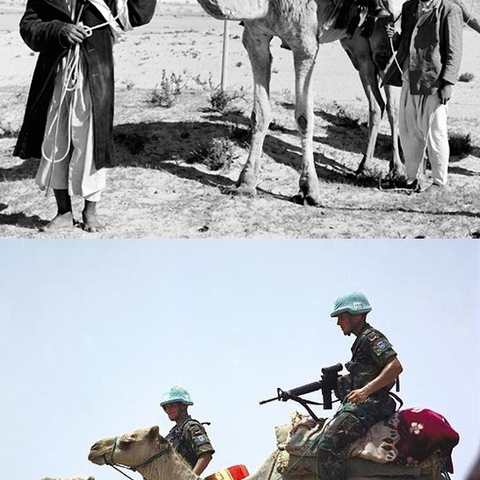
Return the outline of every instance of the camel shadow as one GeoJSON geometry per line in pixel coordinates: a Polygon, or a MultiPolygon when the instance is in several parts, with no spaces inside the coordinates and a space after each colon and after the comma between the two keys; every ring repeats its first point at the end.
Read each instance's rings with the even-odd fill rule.
{"type": "MultiPolygon", "coordinates": [[[[196,151],[203,144],[210,144],[216,140],[234,137],[232,128],[233,124],[245,134],[249,132],[249,119],[242,115],[211,114],[202,122],[191,122],[167,123],[163,122],[126,124],[119,125],[114,128],[114,137],[117,152],[115,166],[131,166],[165,170],[179,177],[196,181],[208,186],[227,187],[234,185],[234,181],[224,175],[223,171],[209,173],[189,166],[196,151]]],[[[360,186],[370,187],[376,184],[377,180],[365,178],[358,178],[353,170],[317,151],[314,155],[317,174],[324,181],[343,183],[350,183],[360,186]]],[[[276,163],[287,166],[300,173],[302,169],[302,151],[300,146],[274,135],[275,129],[266,134],[263,149],[265,154],[271,157],[276,163]]],[[[232,138],[242,148],[248,150],[249,141],[244,139],[239,140],[232,138]]],[[[283,128],[281,132],[297,136],[297,131],[283,128]]],[[[318,143],[325,143],[322,138],[318,143]]]]}
{"type": "Polygon", "coordinates": [[[38,230],[42,227],[49,223],[49,222],[36,215],[28,216],[23,213],[1,214],[0,212],[0,225],[9,225],[32,230],[38,230]]]}
{"type": "MultiPolygon", "coordinates": [[[[289,166],[300,173],[302,168],[302,151],[301,147],[280,138],[275,135],[276,132],[298,137],[298,131],[295,129],[290,129],[276,124],[272,122],[264,141],[263,149],[264,153],[273,158],[276,163],[289,166]]],[[[327,168],[317,171],[332,180],[336,178],[343,184],[345,180],[344,176],[351,179],[355,172],[342,164],[320,153],[314,153],[316,164],[327,168]]],[[[235,117],[235,124],[244,126],[249,129],[250,125],[249,119],[244,116],[235,117]]],[[[315,137],[314,139],[317,143],[328,144],[322,137],[315,137]]],[[[232,121],[231,117],[221,116],[222,121],[232,121]]],[[[248,149],[248,143],[243,145],[248,149]]],[[[218,117],[212,117],[209,119],[213,120],[218,117]]]]}
{"type": "MultiPolygon", "coordinates": [[[[322,117],[327,122],[326,131],[326,135],[322,136],[317,135],[312,138],[314,142],[321,145],[327,145],[338,150],[354,154],[364,154],[367,145],[368,135],[368,126],[346,116],[341,114],[335,115],[322,111],[316,111],[315,114],[322,117]]],[[[375,151],[375,158],[389,162],[392,154],[392,143],[391,136],[379,133],[377,139],[375,151]]],[[[273,121],[269,127],[269,135],[273,135],[277,132],[298,137],[298,131],[295,129],[288,128],[273,121]]],[[[227,115],[219,117],[210,116],[209,120],[218,120],[218,117],[223,121],[230,122],[249,127],[250,122],[247,117],[238,115],[233,118],[227,115]]],[[[287,103],[284,105],[292,105],[287,103]]]]}
{"type": "MultiPolygon", "coordinates": [[[[232,125],[242,131],[242,135],[249,132],[249,119],[243,115],[233,115],[212,114],[202,121],[186,122],[163,122],[127,123],[114,126],[114,138],[116,154],[112,167],[134,167],[163,170],[183,179],[196,181],[204,185],[221,189],[233,186],[236,182],[226,175],[229,165],[211,170],[204,166],[197,168],[199,150],[215,141],[230,139],[244,150],[248,150],[248,139],[232,138],[232,125]]],[[[343,184],[347,183],[362,187],[370,188],[377,185],[378,179],[370,178],[358,178],[352,169],[320,152],[315,152],[314,157],[317,174],[322,181],[343,184]]],[[[286,136],[275,135],[275,128],[270,130],[265,139],[264,152],[278,164],[285,165],[300,173],[302,169],[302,148],[286,136]]],[[[316,142],[334,147],[347,152],[359,152],[363,150],[350,147],[351,133],[344,127],[331,124],[328,128],[328,134],[323,138],[315,138],[316,142]]],[[[38,159],[28,159],[12,168],[0,168],[0,181],[12,181],[33,178],[38,164],[38,159]]],[[[42,226],[42,221],[37,217],[28,217],[16,215],[5,215],[0,219],[0,223],[42,226]]],[[[450,172],[471,176],[476,174],[458,166],[451,166],[450,172]]],[[[282,128],[281,132],[296,137],[296,130],[282,128]]],[[[334,116],[326,114],[328,120],[334,122],[334,116]]]]}
{"type": "Polygon", "coordinates": [[[115,160],[112,166],[149,168],[166,171],[180,178],[196,181],[208,186],[224,187],[232,186],[234,182],[223,174],[227,166],[211,170],[212,173],[195,168],[195,163],[201,163],[199,157],[201,151],[211,145],[217,140],[222,140],[229,136],[230,132],[229,126],[223,123],[205,122],[154,122],[152,123],[135,123],[118,125],[114,127],[114,140],[116,151],[115,160]]]}
{"type": "MultiPolygon", "coordinates": [[[[207,186],[217,187],[221,190],[234,185],[235,181],[225,176],[225,170],[211,173],[202,168],[201,170],[194,167],[195,160],[191,160],[199,146],[232,137],[232,125],[235,125],[242,130],[243,134],[248,133],[249,119],[241,115],[230,116],[212,114],[202,122],[191,122],[167,123],[163,122],[126,124],[119,125],[114,128],[114,137],[117,152],[115,166],[123,166],[140,167],[163,170],[182,178],[199,182],[207,186]]],[[[314,154],[317,174],[322,180],[344,184],[351,183],[358,186],[371,187],[376,185],[376,180],[357,177],[354,171],[337,161],[319,152],[314,154]]],[[[265,137],[264,152],[279,164],[287,166],[300,173],[302,169],[302,151],[300,146],[275,136],[271,130],[265,137]]],[[[236,142],[243,149],[248,150],[249,140],[233,138],[232,142],[236,142]]],[[[296,131],[288,130],[294,136],[298,135],[296,131]]],[[[265,190],[262,194],[270,194],[265,190]]]]}
{"type": "Polygon", "coordinates": [[[22,163],[10,168],[0,168],[0,182],[18,181],[32,178],[35,176],[37,168],[38,168],[39,160],[34,158],[30,158],[23,161],[22,163]]]}
{"type": "Polygon", "coordinates": [[[456,166],[449,166],[448,171],[450,173],[460,175],[473,177],[480,176],[480,173],[473,171],[467,169],[462,167],[456,166]]]}
{"type": "Polygon", "coordinates": [[[480,158],[480,148],[475,146],[467,153],[466,152],[456,156],[452,156],[450,159],[450,163],[448,171],[451,173],[454,173],[460,175],[473,177],[480,176],[480,172],[473,171],[458,165],[451,165],[460,162],[465,158],[469,156],[474,156],[472,157],[480,158]]]}
{"type": "MultiPolygon", "coordinates": [[[[315,115],[321,118],[327,123],[325,137],[313,139],[320,142],[339,150],[357,154],[364,154],[369,136],[368,124],[362,123],[355,119],[341,113],[337,115],[321,110],[322,111],[315,111],[315,115]]],[[[375,146],[375,158],[382,160],[389,161],[392,154],[392,142],[391,135],[386,135],[379,132],[375,146]]]]}

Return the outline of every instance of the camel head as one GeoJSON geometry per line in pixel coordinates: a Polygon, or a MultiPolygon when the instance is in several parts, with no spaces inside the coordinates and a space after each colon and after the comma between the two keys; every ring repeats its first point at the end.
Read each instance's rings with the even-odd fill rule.
{"type": "Polygon", "coordinates": [[[160,436],[158,425],[150,428],[136,430],[117,437],[111,437],[102,439],[98,441],[91,447],[88,459],[97,465],[114,464],[135,468],[141,467],[145,465],[162,454],[168,452],[171,448],[170,444],[164,438],[160,436]]]}

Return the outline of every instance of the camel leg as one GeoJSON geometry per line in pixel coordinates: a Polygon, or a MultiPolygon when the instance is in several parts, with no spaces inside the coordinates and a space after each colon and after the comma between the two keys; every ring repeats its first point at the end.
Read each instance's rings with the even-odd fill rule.
{"type": "MultiPolygon", "coordinates": [[[[384,86],[384,90],[386,99],[386,110],[391,129],[392,147],[392,153],[389,165],[389,174],[391,178],[403,179],[405,176],[405,168],[401,161],[399,151],[398,116],[398,106],[397,101],[390,86],[384,86]]],[[[380,19],[376,21],[374,30],[372,36],[368,39],[372,54],[372,59],[377,68],[377,72],[384,72],[394,52],[392,43],[386,33],[386,27],[389,23],[391,19],[380,19]]],[[[379,77],[377,75],[376,79],[378,88],[379,77]]],[[[389,2],[390,10],[392,10],[391,2],[389,2]]]]}
{"type": "Polygon", "coordinates": [[[257,29],[248,22],[245,22],[245,28],[243,34],[243,43],[248,53],[252,67],[254,83],[254,101],[251,122],[252,137],[247,162],[243,168],[236,185],[235,189],[231,189],[229,193],[248,195],[255,195],[258,179],[262,152],[264,140],[272,117],[269,96],[269,89],[271,70],[271,64],[270,43],[273,36],[257,29]]]}
{"type": "Polygon", "coordinates": [[[384,89],[387,101],[386,104],[387,114],[391,129],[392,143],[392,156],[390,160],[390,165],[389,172],[392,177],[397,178],[405,178],[405,167],[401,160],[399,150],[398,118],[398,103],[389,85],[385,85],[384,89]]]}
{"type": "Polygon", "coordinates": [[[341,43],[359,74],[369,105],[369,118],[368,131],[369,129],[367,148],[357,170],[357,175],[369,172],[372,168],[372,160],[384,110],[385,110],[385,103],[381,94],[378,81],[377,68],[373,60],[372,53],[368,40],[362,37],[357,33],[354,37],[342,39],[341,43]]]}
{"type": "Polygon", "coordinates": [[[295,117],[301,140],[303,161],[299,182],[300,192],[292,199],[297,203],[312,205],[317,205],[320,203],[319,184],[314,162],[313,149],[313,134],[314,124],[313,101],[311,90],[311,79],[318,49],[312,55],[308,55],[307,50],[300,50],[294,51],[294,62],[296,81],[296,98],[295,117]]]}

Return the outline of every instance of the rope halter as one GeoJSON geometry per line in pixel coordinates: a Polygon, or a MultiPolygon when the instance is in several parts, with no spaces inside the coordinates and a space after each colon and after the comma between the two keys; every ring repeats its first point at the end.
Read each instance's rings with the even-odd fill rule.
{"type": "Polygon", "coordinates": [[[114,455],[117,445],[119,437],[114,437],[112,447],[110,453],[109,458],[107,457],[108,453],[104,454],[103,458],[106,464],[110,466],[123,475],[131,480],[135,480],[133,478],[121,470],[121,468],[127,469],[133,471],[137,471],[137,469],[147,466],[155,460],[164,456],[170,451],[168,446],[162,450],[155,454],[144,462],[134,467],[116,462],[114,462],[114,455]]]}

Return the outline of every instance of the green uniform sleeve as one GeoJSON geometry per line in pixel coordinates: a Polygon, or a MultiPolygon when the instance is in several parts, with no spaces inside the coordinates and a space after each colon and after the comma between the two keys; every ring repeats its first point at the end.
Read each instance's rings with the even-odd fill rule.
{"type": "Polygon", "coordinates": [[[197,458],[204,454],[209,452],[214,454],[214,450],[211,444],[205,429],[202,424],[196,422],[192,422],[187,426],[185,434],[186,438],[190,441],[192,448],[197,458]]]}
{"type": "Polygon", "coordinates": [[[397,356],[397,354],[389,341],[384,335],[377,331],[374,331],[366,335],[366,339],[372,360],[378,365],[383,368],[383,367],[390,362],[393,357],[397,356]]]}

